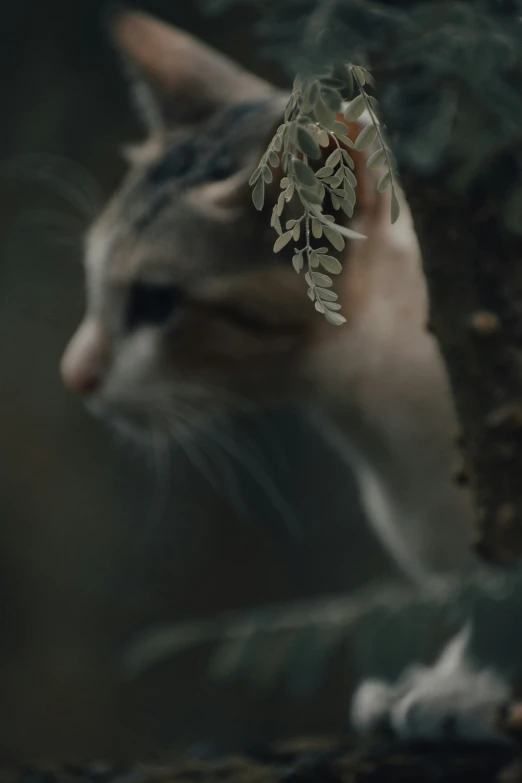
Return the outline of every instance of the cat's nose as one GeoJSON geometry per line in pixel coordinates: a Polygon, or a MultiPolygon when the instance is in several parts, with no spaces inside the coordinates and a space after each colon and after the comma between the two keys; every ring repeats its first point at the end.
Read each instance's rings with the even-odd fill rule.
{"type": "Polygon", "coordinates": [[[108,361],[108,343],[103,326],[96,320],[88,318],[81,324],[68,345],[62,359],[60,369],[64,385],[71,391],[83,397],[87,397],[97,392],[103,383],[108,361]]]}

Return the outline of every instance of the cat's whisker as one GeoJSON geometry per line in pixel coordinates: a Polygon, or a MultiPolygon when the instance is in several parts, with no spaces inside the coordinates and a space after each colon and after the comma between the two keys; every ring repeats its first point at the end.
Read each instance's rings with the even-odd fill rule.
{"type": "Polygon", "coordinates": [[[155,530],[161,523],[167,509],[170,496],[170,451],[168,442],[166,436],[152,421],[149,426],[149,433],[151,441],[151,454],[153,466],[153,473],[155,480],[152,495],[152,499],[148,511],[148,526],[150,530],[155,530]]]}
{"type": "Polygon", "coordinates": [[[0,162],[0,177],[31,183],[40,183],[51,186],[55,193],[67,201],[89,222],[96,217],[100,210],[103,202],[101,190],[94,179],[85,168],[74,162],[65,158],[48,154],[27,154],[13,157],[0,162]],[[64,167],[69,177],[62,171],[64,167]]]}
{"type": "Polygon", "coordinates": [[[219,428],[219,424],[215,423],[209,427],[207,434],[211,437],[213,429],[216,442],[236,460],[240,465],[244,467],[262,490],[280,516],[287,530],[295,537],[300,537],[302,533],[301,528],[290,505],[285,499],[268,471],[259,459],[250,451],[242,447],[219,428]]]}
{"type": "Polygon", "coordinates": [[[46,238],[54,244],[64,245],[80,249],[85,229],[85,222],[76,216],[68,213],[58,212],[57,210],[31,209],[23,211],[15,222],[14,230],[21,228],[25,229],[28,225],[42,229],[46,238]]]}

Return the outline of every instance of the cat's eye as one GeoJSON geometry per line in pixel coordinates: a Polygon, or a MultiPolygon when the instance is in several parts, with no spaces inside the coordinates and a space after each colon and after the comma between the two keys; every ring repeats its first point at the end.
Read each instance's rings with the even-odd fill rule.
{"type": "Polygon", "coordinates": [[[130,330],[145,326],[159,326],[167,322],[174,314],[183,301],[183,292],[177,284],[162,284],[139,282],[132,285],[129,296],[126,318],[126,327],[130,330]]]}

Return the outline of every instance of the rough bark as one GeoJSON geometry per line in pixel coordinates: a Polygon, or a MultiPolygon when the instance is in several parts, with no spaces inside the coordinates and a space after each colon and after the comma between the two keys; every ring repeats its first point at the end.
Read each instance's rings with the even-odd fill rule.
{"type": "MultiPolygon", "coordinates": [[[[462,430],[456,437],[475,499],[477,514],[477,549],[485,558],[507,564],[522,556],[522,304],[522,179],[521,156],[522,64],[520,38],[522,28],[516,3],[450,3],[430,2],[423,16],[423,3],[408,2],[416,36],[401,50],[400,27],[389,33],[390,58],[375,71],[383,112],[398,159],[402,183],[410,203],[421,247],[430,300],[430,322],[445,361],[462,430]]],[[[382,44],[376,60],[385,56],[382,44]]]]}
{"type": "Polygon", "coordinates": [[[485,557],[508,563],[522,554],[522,494],[520,490],[522,467],[522,242],[505,228],[501,200],[497,196],[494,177],[502,188],[502,173],[492,170],[488,197],[479,188],[457,197],[443,179],[426,181],[410,170],[404,171],[404,183],[411,207],[422,250],[424,267],[430,295],[431,325],[438,340],[448,371],[463,435],[459,440],[477,507],[477,548],[485,557]]]}

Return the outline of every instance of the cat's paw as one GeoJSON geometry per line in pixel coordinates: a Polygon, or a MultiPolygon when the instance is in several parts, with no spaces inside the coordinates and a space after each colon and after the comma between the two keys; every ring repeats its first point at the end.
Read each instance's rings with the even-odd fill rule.
{"type": "Polygon", "coordinates": [[[432,667],[414,666],[407,670],[394,685],[377,680],[368,680],[359,687],[353,699],[351,715],[354,728],[360,732],[367,733],[386,727],[399,739],[408,742],[458,740],[470,742],[481,741],[504,742],[505,738],[495,726],[500,707],[509,699],[509,687],[505,680],[491,670],[474,668],[469,660],[467,652],[471,631],[466,627],[449,642],[439,659],[432,667]]]}

